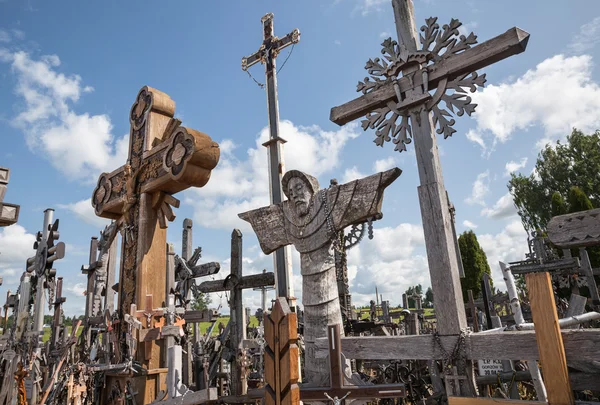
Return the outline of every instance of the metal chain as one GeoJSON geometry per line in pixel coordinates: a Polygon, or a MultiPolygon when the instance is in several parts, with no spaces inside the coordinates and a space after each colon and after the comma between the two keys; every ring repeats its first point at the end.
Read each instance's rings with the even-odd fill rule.
{"type": "MultiPolygon", "coordinates": [[[[279,69],[278,73],[280,74],[285,66],[293,51],[295,46],[295,42],[291,48],[286,57],[286,58],[279,69]]],[[[249,77],[257,84],[259,88],[263,89],[265,88],[265,84],[260,82],[250,73],[249,69],[245,70],[249,77]]]]}
{"type": "Polygon", "coordinates": [[[292,47],[288,53],[288,56],[287,54],[286,58],[282,64],[283,65],[279,68],[279,72],[280,74],[285,65],[292,53],[294,49],[295,45],[293,42],[292,47]]]}
{"type": "Polygon", "coordinates": [[[461,329],[458,339],[451,353],[449,353],[443,346],[438,332],[437,331],[433,334],[434,342],[434,346],[436,343],[443,355],[442,362],[444,374],[449,372],[449,365],[460,359],[462,354],[464,357],[465,351],[465,347],[466,337],[469,332],[465,329],[461,329]]]}
{"type": "Polygon", "coordinates": [[[246,70],[246,72],[251,79],[262,89],[264,89],[265,85],[264,84],[259,82],[258,80],[253,77],[249,71],[250,70],[246,70]]]}

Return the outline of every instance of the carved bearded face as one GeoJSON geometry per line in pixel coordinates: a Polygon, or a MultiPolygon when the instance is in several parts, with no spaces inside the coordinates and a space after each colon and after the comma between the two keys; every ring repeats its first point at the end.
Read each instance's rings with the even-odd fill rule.
{"type": "Polygon", "coordinates": [[[308,214],[309,211],[310,201],[312,197],[312,193],[310,189],[306,183],[300,178],[295,177],[289,180],[288,187],[288,192],[289,198],[295,211],[298,216],[302,217],[308,214]]]}

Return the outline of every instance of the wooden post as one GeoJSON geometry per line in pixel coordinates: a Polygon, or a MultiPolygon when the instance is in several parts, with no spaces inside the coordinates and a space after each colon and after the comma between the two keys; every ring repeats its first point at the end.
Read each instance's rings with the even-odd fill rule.
{"type": "Polygon", "coordinates": [[[299,356],[297,342],[297,315],[291,311],[284,297],[277,297],[272,311],[265,319],[265,338],[266,342],[265,357],[265,405],[300,405],[300,390],[298,386],[299,372],[298,362],[299,356]]]}
{"type": "MultiPolygon", "coordinates": [[[[245,372],[238,360],[239,353],[241,350],[241,344],[245,337],[243,334],[245,328],[243,324],[243,313],[242,288],[233,288],[230,295],[231,309],[231,349],[233,350],[235,358],[231,365],[231,395],[245,395],[247,388],[245,377],[245,372]]],[[[242,247],[242,232],[235,228],[231,237],[231,267],[230,271],[231,277],[235,280],[242,280],[242,275],[243,252],[242,247]]]]}
{"type": "Polygon", "coordinates": [[[468,304],[464,306],[470,310],[472,319],[473,329],[474,332],[479,332],[479,326],[477,308],[475,304],[475,303],[472,290],[467,290],[468,296],[468,304]]]}
{"type": "Polygon", "coordinates": [[[571,389],[562,337],[558,322],[558,318],[551,281],[549,273],[542,273],[530,273],[526,275],[526,281],[529,294],[533,319],[535,326],[536,338],[540,355],[540,361],[544,374],[549,405],[573,405],[575,400],[571,389]]]}
{"type": "Polygon", "coordinates": [[[487,323],[487,329],[493,329],[492,318],[494,316],[496,316],[496,312],[494,308],[492,301],[491,303],[492,294],[490,282],[490,277],[488,273],[484,273],[482,277],[481,284],[482,290],[482,296],[487,323]]]}
{"type": "MultiPolygon", "coordinates": [[[[280,204],[283,200],[283,191],[281,185],[282,176],[285,172],[283,158],[283,145],[286,141],[279,136],[279,117],[277,87],[276,60],[278,53],[288,46],[298,43],[300,38],[300,32],[297,28],[282,38],[274,37],[273,21],[274,17],[271,12],[261,18],[263,26],[263,42],[261,48],[253,54],[242,59],[242,69],[245,71],[250,67],[259,62],[265,64],[266,86],[270,135],[269,140],[262,145],[268,148],[270,189],[271,204],[280,204]]],[[[286,297],[291,307],[295,305],[294,292],[292,280],[291,248],[285,246],[276,250],[273,258],[276,271],[277,291],[277,296],[286,297]]]]}
{"type": "Polygon", "coordinates": [[[0,167],[0,227],[10,226],[18,221],[20,206],[12,204],[4,203],[4,198],[10,177],[10,171],[8,168],[0,167]]]}

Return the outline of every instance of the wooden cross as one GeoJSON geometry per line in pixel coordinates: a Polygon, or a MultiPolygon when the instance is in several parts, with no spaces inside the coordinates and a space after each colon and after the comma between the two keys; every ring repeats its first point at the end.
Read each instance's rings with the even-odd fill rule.
{"type": "Polygon", "coordinates": [[[55,349],[59,342],[61,332],[64,328],[63,324],[62,307],[63,303],[66,302],[66,298],[62,296],[63,278],[58,276],[56,284],[54,308],[53,325],[51,340],[51,345],[55,349]]]}
{"type": "Polygon", "coordinates": [[[7,168],[0,167],[0,227],[10,226],[18,221],[20,206],[3,202],[7,187],[10,177],[10,170],[7,168]]]}
{"type": "MultiPolygon", "coordinates": [[[[244,315],[242,295],[243,289],[254,288],[265,286],[273,286],[275,283],[275,276],[273,272],[243,276],[242,267],[243,261],[242,238],[242,233],[238,229],[234,229],[231,238],[231,264],[230,275],[223,280],[206,281],[199,285],[199,290],[205,293],[228,291],[230,292],[230,298],[231,318],[229,324],[231,327],[230,342],[231,344],[230,348],[235,354],[236,359],[242,343],[246,337],[244,334],[245,326],[243,322],[244,315]]],[[[245,379],[242,378],[243,370],[236,360],[231,364],[231,371],[232,375],[231,382],[232,384],[231,389],[232,395],[241,395],[245,393],[245,379]]]]}
{"type": "Polygon", "coordinates": [[[153,299],[152,295],[148,294],[145,300],[145,306],[143,310],[138,310],[134,303],[131,307],[131,314],[136,318],[145,320],[145,329],[140,333],[139,340],[144,342],[144,359],[149,361],[152,357],[152,350],[155,345],[154,341],[161,338],[160,333],[160,328],[157,328],[153,322],[153,318],[162,317],[166,314],[164,308],[155,309],[153,305],[153,299]]]}
{"type": "Polygon", "coordinates": [[[300,387],[300,399],[303,401],[328,401],[327,395],[340,398],[350,393],[349,399],[393,398],[406,397],[406,390],[404,384],[366,385],[362,386],[348,385],[344,384],[344,374],[341,348],[340,325],[328,325],[329,354],[330,374],[330,387],[300,387]]]}
{"type": "MultiPolygon", "coordinates": [[[[146,296],[150,295],[158,302],[164,302],[166,293],[164,272],[166,260],[166,224],[175,218],[171,206],[177,207],[179,202],[171,195],[191,187],[202,187],[208,182],[212,170],[218,162],[220,153],[218,146],[208,135],[180,125],[181,121],[174,118],[175,103],[167,94],[146,86],[140,90],[130,112],[130,137],[128,159],[126,163],[112,172],[101,174],[92,196],[92,202],[96,215],[106,218],[115,219],[123,235],[122,251],[122,264],[119,283],[119,313],[122,320],[132,304],[142,307],[146,296]]],[[[152,402],[156,397],[156,391],[150,381],[157,381],[157,375],[149,373],[144,380],[136,379],[136,390],[141,391],[136,400],[142,403],[152,402]]],[[[138,359],[147,370],[160,369],[163,347],[158,344],[158,353],[147,360],[144,355],[138,359]]]]}
{"type": "MultiPolygon", "coordinates": [[[[274,16],[271,12],[261,18],[263,26],[263,42],[258,51],[247,57],[242,58],[242,70],[246,70],[259,62],[265,65],[267,99],[270,134],[269,140],[262,145],[268,148],[270,189],[271,204],[280,204],[283,200],[283,192],[281,186],[281,180],[285,171],[282,156],[282,146],[286,141],[279,136],[279,117],[277,91],[276,58],[280,51],[289,46],[298,43],[300,39],[300,32],[297,28],[282,38],[275,37],[273,24],[274,16]]],[[[273,258],[277,276],[277,295],[293,300],[293,294],[291,260],[291,255],[289,248],[283,247],[276,250],[273,258]]]]}
{"type": "Polygon", "coordinates": [[[460,116],[473,113],[475,107],[465,93],[469,89],[473,91],[484,83],[485,77],[476,75],[475,71],[525,50],[529,34],[515,27],[501,35],[477,46],[475,35],[459,36],[460,21],[454,20],[440,29],[436,18],[427,18],[421,39],[422,47],[417,49],[417,33],[412,0],[392,0],[399,42],[388,39],[383,42],[384,61],[378,58],[368,61],[366,67],[371,76],[358,84],[357,90],[363,92],[362,96],[343,105],[332,108],[330,119],[341,126],[362,116],[366,116],[362,123],[363,129],[376,129],[375,143],[380,146],[393,139],[397,151],[406,150],[406,144],[414,141],[420,180],[419,197],[439,332],[443,335],[456,334],[467,326],[460,285],[458,261],[451,224],[451,214],[443,179],[435,132],[449,136],[454,132],[451,113],[441,107],[441,101],[460,116]]]}

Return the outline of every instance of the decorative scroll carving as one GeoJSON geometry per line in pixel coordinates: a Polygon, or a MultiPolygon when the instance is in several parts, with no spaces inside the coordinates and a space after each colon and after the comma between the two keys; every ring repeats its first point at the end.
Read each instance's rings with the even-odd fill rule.
{"type": "Polygon", "coordinates": [[[485,84],[485,75],[479,75],[474,71],[463,74],[450,81],[443,79],[434,91],[430,91],[428,87],[429,73],[437,68],[448,56],[459,54],[477,43],[477,37],[472,32],[468,36],[460,35],[458,29],[463,24],[454,18],[440,29],[435,17],[426,20],[426,24],[420,30],[424,33],[420,36],[421,50],[414,52],[410,52],[391,38],[384,40],[382,44],[382,58],[369,59],[364,67],[370,76],[359,82],[356,91],[368,94],[394,82],[401,76],[407,77],[411,84],[410,89],[401,92],[399,86],[396,90],[398,98],[394,101],[388,101],[385,106],[375,109],[367,114],[362,123],[363,130],[376,129],[374,142],[379,146],[391,140],[396,145],[395,150],[401,152],[406,150],[406,145],[411,143],[412,131],[410,122],[411,118],[411,111],[426,102],[425,108],[433,113],[433,122],[437,132],[447,138],[455,132],[453,115],[461,116],[465,113],[470,116],[474,111],[476,106],[468,95],[468,91],[474,92],[485,84]]]}

